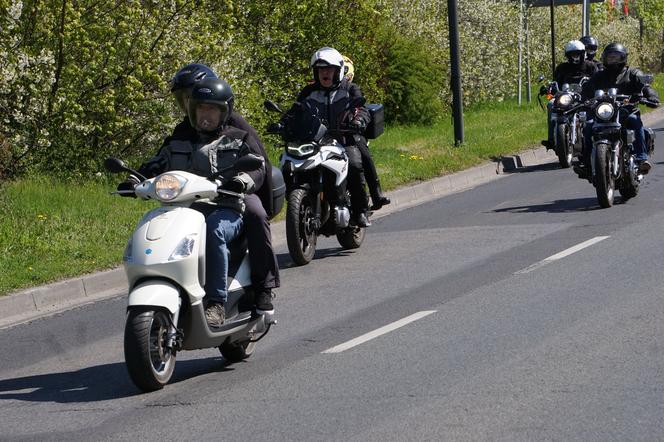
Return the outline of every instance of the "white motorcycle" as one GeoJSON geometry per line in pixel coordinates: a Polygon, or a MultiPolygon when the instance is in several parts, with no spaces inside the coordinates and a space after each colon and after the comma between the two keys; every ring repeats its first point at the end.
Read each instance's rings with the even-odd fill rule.
{"type": "Polygon", "coordinates": [[[207,203],[225,194],[232,197],[243,197],[236,193],[220,189],[221,173],[233,169],[239,172],[255,170],[261,166],[262,158],[247,154],[238,160],[234,166],[220,171],[210,179],[182,171],[169,171],[151,179],[146,179],[117,159],[110,158],[105,161],[105,168],[113,173],[128,172],[144,180],[134,189],[135,196],[144,200],[157,200],[162,204],[143,216],[128,243],[123,257],[123,261],[129,285],[129,294],[124,339],[125,360],[132,381],[143,391],[160,390],[170,379],[175,367],[177,351],[217,347],[228,362],[236,362],[248,358],[254,351],[257,341],[265,335],[275,320],[255,312],[246,242],[243,235],[230,246],[228,300],[225,305],[227,317],[221,328],[210,329],[205,318],[204,303],[206,232],[205,217],[201,212],[192,208],[193,203],[207,203]]]}
{"type": "Polygon", "coordinates": [[[287,244],[291,258],[299,265],[307,265],[313,258],[316,250],[317,236],[322,235],[329,236],[336,235],[338,241],[344,249],[360,248],[365,236],[365,228],[355,225],[351,218],[350,194],[347,189],[347,181],[349,162],[345,147],[332,136],[320,119],[305,106],[295,106],[286,114],[273,102],[266,100],[265,105],[268,110],[288,115],[285,126],[277,123],[268,128],[268,132],[282,135],[286,149],[281,156],[281,169],[286,185],[288,208],[286,215],[286,228],[287,244]]]}

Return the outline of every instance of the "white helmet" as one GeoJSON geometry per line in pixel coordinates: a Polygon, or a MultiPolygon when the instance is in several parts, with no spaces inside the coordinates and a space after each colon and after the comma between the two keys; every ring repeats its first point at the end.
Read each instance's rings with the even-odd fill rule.
{"type": "Polygon", "coordinates": [[[316,51],[311,58],[310,65],[314,71],[314,80],[317,80],[316,71],[318,67],[332,66],[336,68],[337,77],[337,81],[341,81],[343,79],[344,71],[344,61],[343,57],[336,49],[329,47],[323,47],[316,51]]]}
{"type": "Polygon", "coordinates": [[[585,45],[581,41],[577,40],[573,40],[568,42],[565,46],[565,55],[571,63],[576,64],[580,64],[585,58],[585,45]]]}

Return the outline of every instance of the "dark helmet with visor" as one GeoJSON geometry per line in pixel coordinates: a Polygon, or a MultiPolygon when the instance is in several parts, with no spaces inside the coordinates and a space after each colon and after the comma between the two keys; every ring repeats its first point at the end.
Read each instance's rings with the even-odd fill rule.
{"type": "Polygon", "coordinates": [[[595,37],[588,35],[581,37],[580,41],[584,44],[586,52],[587,59],[593,60],[596,54],[598,47],[598,42],[595,37]]]}
{"type": "Polygon", "coordinates": [[[233,92],[229,84],[223,80],[216,78],[202,79],[200,82],[196,83],[192,90],[188,108],[188,117],[191,124],[197,131],[205,133],[215,133],[224,127],[229,119],[233,110],[234,96],[233,92]],[[219,119],[214,121],[200,120],[198,113],[202,111],[202,104],[208,104],[214,106],[220,110],[219,119]]]}
{"type": "Polygon", "coordinates": [[[181,110],[186,113],[188,112],[186,101],[190,98],[193,86],[197,83],[204,79],[216,79],[218,78],[215,72],[209,67],[203,64],[193,63],[185,66],[178,70],[174,76],[169,82],[171,87],[170,91],[175,95],[176,101],[181,110]]]}
{"type": "Polygon", "coordinates": [[[627,63],[628,52],[626,47],[619,43],[609,43],[604,49],[602,55],[602,62],[606,70],[621,70],[627,63]]]}

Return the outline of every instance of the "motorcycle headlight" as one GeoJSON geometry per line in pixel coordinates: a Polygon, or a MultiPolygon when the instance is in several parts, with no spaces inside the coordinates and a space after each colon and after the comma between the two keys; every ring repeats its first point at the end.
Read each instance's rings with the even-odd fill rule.
{"type": "Polygon", "coordinates": [[[187,257],[191,255],[193,251],[195,243],[196,234],[190,234],[183,238],[180,242],[176,247],[168,259],[170,261],[179,260],[187,257]]]}
{"type": "Polygon", "coordinates": [[[287,151],[290,155],[298,157],[305,157],[310,155],[316,152],[316,145],[309,143],[300,145],[295,143],[288,143],[287,147],[287,151]]]}
{"type": "Polygon", "coordinates": [[[598,118],[604,120],[608,120],[613,116],[614,112],[614,108],[612,104],[608,103],[602,103],[596,108],[595,113],[598,118]]]}
{"type": "Polygon", "coordinates": [[[562,94],[557,97],[555,103],[556,106],[561,107],[567,107],[572,104],[573,100],[573,98],[571,94],[562,94]]]}
{"type": "Polygon", "coordinates": [[[156,194],[159,199],[168,201],[178,197],[187,181],[186,179],[178,175],[172,174],[161,174],[155,182],[155,188],[156,194]]]}

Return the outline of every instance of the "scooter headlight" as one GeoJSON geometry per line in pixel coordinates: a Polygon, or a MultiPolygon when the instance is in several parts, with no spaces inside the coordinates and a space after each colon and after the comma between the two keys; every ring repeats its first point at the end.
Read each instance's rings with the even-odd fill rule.
{"type": "Polygon", "coordinates": [[[288,143],[287,148],[286,148],[289,155],[301,158],[309,156],[313,154],[317,151],[317,146],[312,143],[302,144],[292,143],[288,143]]]}
{"type": "Polygon", "coordinates": [[[180,242],[176,247],[168,259],[168,261],[173,261],[182,259],[186,258],[192,254],[194,249],[197,234],[190,234],[183,238],[180,242]]]}
{"type": "Polygon", "coordinates": [[[155,191],[158,198],[162,200],[168,201],[178,197],[187,181],[185,178],[178,175],[166,173],[159,176],[155,182],[155,191]]]}
{"type": "Polygon", "coordinates": [[[560,95],[556,98],[555,105],[558,107],[564,108],[569,106],[573,103],[573,98],[571,94],[565,93],[560,95]]]}
{"type": "Polygon", "coordinates": [[[608,103],[602,103],[596,108],[595,113],[598,118],[604,120],[609,120],[614,114],[614,108],[612,104],[608,103]]]}

